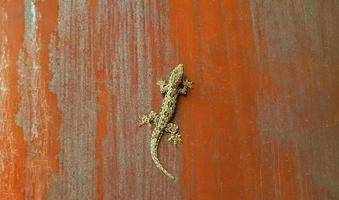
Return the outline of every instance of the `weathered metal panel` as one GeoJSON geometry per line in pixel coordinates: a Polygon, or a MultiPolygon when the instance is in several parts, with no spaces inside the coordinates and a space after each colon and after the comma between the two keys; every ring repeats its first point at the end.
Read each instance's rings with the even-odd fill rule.
{"type": "Polygon", "coordinates": [[[319,0],[277,1],[249,0],[212,1],[168,0],[163,1],[137,0],[5,0],[0,3],[0,199],[339,199],[339,128],[338,123],[339,103],[339,55],[336,49],[339,42],[339,4],[336,0],[325,1],[319,0]],[[162,100],[156,81],[167,77],[168,73],[179,63],[184,63],[186,76],[194,82],[194,88],[187,97],[180,97],[175,119],[183,135],[183,143],[176,147],[164,141],[160,143],[159,158],[178,179],[174,182],[162,174],[152,162],[149,150],[151,128],[138,128],[138,117],[152,109],[157,111],[162,100]]]}

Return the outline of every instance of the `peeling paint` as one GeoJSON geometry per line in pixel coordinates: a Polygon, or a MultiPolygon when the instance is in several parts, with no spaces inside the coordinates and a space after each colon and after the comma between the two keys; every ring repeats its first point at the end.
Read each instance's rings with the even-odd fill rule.
{"type": "MultiPolygon", "coordinates": [[[[18,84],[18,88],[20,95],[19,110],[16,117],[17,125],[23,129],[25,142],[27,143],[28,156],[27,156],[25,172],[26,177],[24,190],[26,199],[44,199],[48,190],[48,185],[49,175],[53,172],[55,159],[51,149],[49,149],[51,144],[54,144],[53,130],[55,127],[55,117],[54,110],[50,108],[52,106],[48,90],[48,75],[47,66],[41,66],[41,57],[44,51],[48,51],[48,49],[42,49],[40,41],[42,36],[39,32],[38,27],[41,22],[37,18],[39,12],[34,1],[25,0],[25,30],[23,46],[19,52],[17,64],[19,77],[18,84]]],[[[57,149],[57,146],[52,147],[57,149]]]]}
{"type": "MultiPolygon", "coordinates": [[[[8,85],[8,81],[6,77],[6,72],[8,69],[8,53],[6,49],[8,44],[8,39],[5,33],[3,32],[4,28],[2,28],[7,20],[8,17],[6,12],[5,12],[3,8],[1,8],[0,13],[0,28],[1,26],[0,33],[0,100],[4,99],[7,97],[9,88],[8,85]]],[[[0,164],[2,163],[1,161],[0,164]]],[[[0,169],[1,171],[1,166],[0,169]]]]}

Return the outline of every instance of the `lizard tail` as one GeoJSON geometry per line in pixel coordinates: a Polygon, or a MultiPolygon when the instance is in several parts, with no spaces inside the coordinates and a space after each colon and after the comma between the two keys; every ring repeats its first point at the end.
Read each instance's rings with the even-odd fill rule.
{"type": "Polygon", "coordinates": [[[151,156],[153,161],[158,169],[159,169],[166,175],[170,178],[174,180],[175,179],[173,175],[168,172],[162,165],[159,160],[157,156],[157,148],[159,141],[155,139],[153,141],[152,140],[150,145],[151,156]]]}

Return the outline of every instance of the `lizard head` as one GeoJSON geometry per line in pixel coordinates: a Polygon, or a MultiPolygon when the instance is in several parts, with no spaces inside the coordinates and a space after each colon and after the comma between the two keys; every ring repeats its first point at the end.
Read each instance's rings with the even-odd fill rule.
{"type": "Polygon", "coordinates": [[[183,75],[184,69],[183,64],[179,64],[172,72],[170,76],[169,80],[174,86],[178,86],[181,82],[183,75]]]}

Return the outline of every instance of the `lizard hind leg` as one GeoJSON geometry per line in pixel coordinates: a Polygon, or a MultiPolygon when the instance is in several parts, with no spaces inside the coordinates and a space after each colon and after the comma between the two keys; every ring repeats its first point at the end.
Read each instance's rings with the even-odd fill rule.
{"type": "Polygon", "coordinates": [[[169,141],[175,145],[179,143],[181,140],[181,136],[179,132],[178,127],[176,124],[172,123],[168,123],[167,128],[166,126],[165,131],[169,133],[170,135],[168,139],[168,141],[169,141]]]}
{"type": "Polygon", "coordinates": [[[155,123],[158,119],[158,114],[156,112],[152,111],[147,115],[144,115],[140,117],[139,126],[141,126],[147,124],[150,126],[150,125],[155,123]]]}

